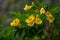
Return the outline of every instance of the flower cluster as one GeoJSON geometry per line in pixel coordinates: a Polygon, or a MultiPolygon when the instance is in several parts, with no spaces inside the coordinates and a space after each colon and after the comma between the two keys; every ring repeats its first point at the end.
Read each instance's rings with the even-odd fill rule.
{"type": "Polygon", "coordinates": [[[30,26],[34,26],[35,22],[37,24],[41,24],[42,22],[42,21],[39,17],[35,17],[32,13],[31,17],[30,15],[29,18],[25,20],[29,27],[30,26]]]}
{"type": "Polygon", "coordinates": [[[45,14],[47,17],[47,21],[48,19],[51,24],[54,20],[55,19],[49,11],[48,10],[45,14]]]}
{"type": "Polygon", "coordinates": [[[46,12],[44,8],[41,8],[40,12],[41,14],[45,14],[47,17],[47,19],[51,24],[54,20],[55,19],[49,11],[46,12]]]}
{"type": "MultiPolygon", "coordinates": [[[[40,24],[38,25],[42,24],[42,21],[38,14],[34,16],[34,14],[31,14],[27,19],[26,18],[24,22],[26,22],[28,26],[34,26],[34,24],[40,24]]],[[[54,20],[55,19],[49,11],[45,12],[47,11],[42,7],[40,10],[38,9],[35,10],[36,13],[40,13],[40,15],[43,14],[47,17],[47,19],[51,24],[54,20]]],[[[19,19],[17,17],[16,19],[12,21],[10,25],[13,26],[23,27],[22,26],[22,25],[19,19]]],[[[34,3],[33,1],[31,6],[29,5],[30,6],[26,5],[25,4],[24,10],[26,11],[32,9],[32,8],[34,4],[34,3]]]]}
{"type": "MultiPolygon", "coordinates": [[[[46,12],[46,10],[43,8],[40,9],[40,16],[41,14],[45,14],[47,16],[47,19],[51,23],[54,21],[55,18],[52,15],[49,11],[46,12]]],[[[32,8],[33,6],[28,6],[27,7],[25,6],[24,10],[26,11],[32,8]],[[26,10],[25,9],[26,9],[26,10]]],[[[39,12],[39,9],[37,9],[34,11],[37,13],[39,12]]]]}

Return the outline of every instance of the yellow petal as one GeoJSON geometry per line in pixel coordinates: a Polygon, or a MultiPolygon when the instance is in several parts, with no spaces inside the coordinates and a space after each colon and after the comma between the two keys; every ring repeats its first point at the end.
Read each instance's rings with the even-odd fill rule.
{"type": "Polygon", "coordinates": [[[9,25],[13,26],[17,26],[18,24],[19,23],[11,22],[11,24],[9,25]]]}
{"type": "Polygon", "coordinates": [[[50,12],[48,10],[45,14],[47,17],[52,16],[50,12]]]}
{"type": "Polygon", "coordinates": [[[32,14],[28,19],[25,20],[27,24],[28,23],[31,22],[32,20],[33,22],[35,18],[32,14]]]}
{"type": "Polygon", "coordinates": [[[40,18],[36,17],[35,22],[37,24],[41,24],[42,22],[42,20],[40,18]]]}
{"type": "Polygon", "coordinates": [[[55,18],[52,16],[48,17],[47,19],[51,24],[53,22],[55,18]]]}
{"type": "Polygon", "coordinates": [[[10,25],[13,26],[18,26],[18,25],[20,22],[21,21],[17,18],[11,22],[10,25]]]}
{"type": "Polygon", "coordinates": [[[29,10],[34,6],[31,6],[25,5],[24,9],[25,11],[29,10]]]}
{"type": "Polygon", "coordinates": [[[34,26],[34,21],[32,21],[28,23],[28,26],[34,26]]]}
{"type": "Polygon", "coordinates": [[[45,13],[45,9],[43,8],[41,8],[40,11],[41,14],[44,14],[45,13]]]}

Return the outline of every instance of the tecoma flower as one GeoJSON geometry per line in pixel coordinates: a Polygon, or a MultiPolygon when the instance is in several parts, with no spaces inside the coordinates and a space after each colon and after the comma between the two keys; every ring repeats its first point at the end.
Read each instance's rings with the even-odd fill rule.
{"type": "Polygon", "coordinates": [[[34,6],[31,6],[25,5],[24,9],[25,11],[29,10],[34,6]]]}
{"type": "Polygon", "coordinates": [[[48,10],[45,14],[47,17],[52,16],[50,12],[48,10]]]}
{"type": "Polygon", "coordinates": [[[42,22],[42,20],[40,18],[36,17],[35,22],[37,24],[41,24],[42,22]]]}
{"type": "Polygon", "coordinates": [[[43,8],[40,9],[40,14],[45,14],[45,9],[43,8]]]}
{"type": "Polygon", "coordinates": [[[50,17],[47,17],[47,20],[51,23],[56,19],[52,16],[48,16],[50,17]]]}
{"type": "Polygon", "coordinates": [[[19,19],[17,18],[11,22],[10,25],[13,26],[18,27],[22,27],[22,25],[19,19]]]}

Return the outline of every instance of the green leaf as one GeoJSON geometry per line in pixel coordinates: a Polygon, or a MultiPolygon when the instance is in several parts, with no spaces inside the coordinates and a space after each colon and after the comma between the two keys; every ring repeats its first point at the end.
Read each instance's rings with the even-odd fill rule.
{"type": "Polygon", "coordinates": [[[13,27],[7,27],[3,29],[1,33],[1,36],[5,38],[7,40],[16,40],[17,39],[15,35],[16,29],[13,27]]]}
{"type": "Polygon", "coordinates": [[[17,11],[18,12],[11,12],[9,13],[13,15],[13,17],[20,18],[21,17],[21,13],[17,11]]]}

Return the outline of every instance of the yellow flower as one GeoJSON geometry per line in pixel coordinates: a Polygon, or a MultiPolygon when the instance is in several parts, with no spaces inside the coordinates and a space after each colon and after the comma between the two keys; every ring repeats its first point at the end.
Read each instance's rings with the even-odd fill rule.
{"type": "Polygon", "coordinates": [[[37,24],[41,24],[42,22],[42,20],[40,18],[36,17],[35,22],[37,24]]]}
{"type": "Polygon", "coordinates": [[[55,18],[52,16],[50,16],[46,19],[51,23],[53,22],[55,18]]]}
{"type": "Polygon", "coordinates": [[[34,26],[34,23],[35,17],[32,13],[30,17],[29,15],[29,18],[25,20],[28,26],[34,26]]]}
{"type": "Polygon", "coordinates": [[[33,13],[29,18],[25,20],[27,24],[28,23],[32,21],[34,21],[35,17],[34,15],[33,17],[33,13]]]}
{"type": "Polygon", "coordinates": [[[43,13],[44,14],[45,13],[45,9],[43,8],[41,8],[40,11],[41,15],[43,13]]]}
{"type": "Polygon", "coordinates": [[[31,9],[33,6],[31,6],[25,5],[24,11],[25,10],[26,11],[31,9]]]}
{"type": "Polygon", "coordinates": [[[12,21],[10,25],[13,26],[17,26],[19,23],[20,22],[19,19],[15,18],[17,19],[13,20],[13,23],[12,21]]]}
{"type": "Polygon", "coordinates": [[[10,25],[13,26],[22,26],[22,24],[21,24],[19,19],[17,18],[11,22],[10,25]]]}
{"type": "Polygon", "coordinates": [[[48,10],[45,14],[47,17],[52,16],[50,12],[48,10]]]}
{"type": "Polygon", "coordinates": [[[28,23],[28,26],[34,26],[34,21],[32,21],[28,23]]]}
{"type": "Polygon", "coordinates": [[[39,9],[36,9],[35,12],[38,13],[39,13],[39,9]]]}

